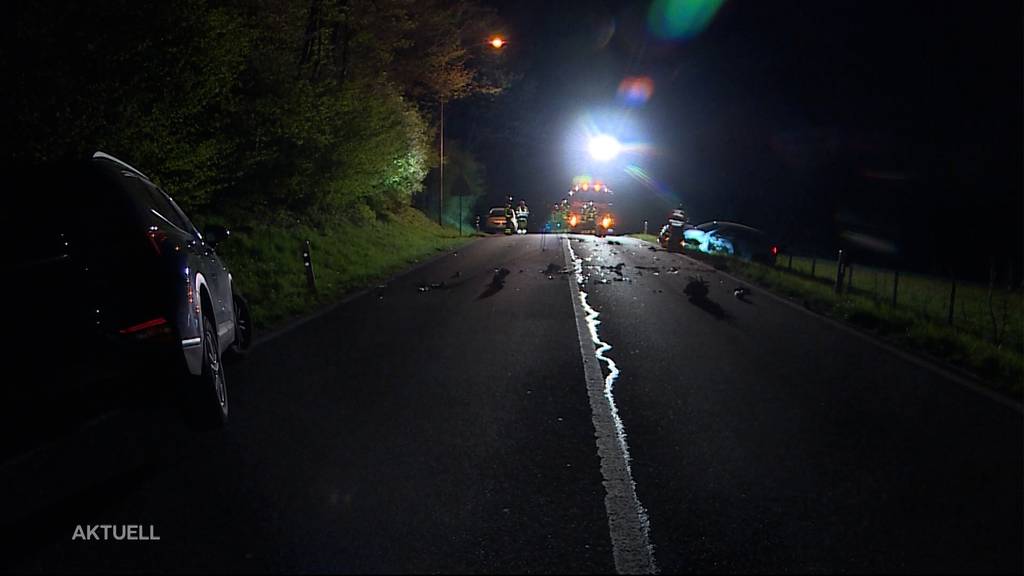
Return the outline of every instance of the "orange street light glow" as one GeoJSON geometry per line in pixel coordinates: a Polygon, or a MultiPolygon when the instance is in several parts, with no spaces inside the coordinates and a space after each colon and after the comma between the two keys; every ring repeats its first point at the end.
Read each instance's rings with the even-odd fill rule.
{"type": "Polygon", "coordinates": [[[500,49],[505,45],[505,40],[500,37],[493,37],[489,42],[492,47],[500,49]]]}

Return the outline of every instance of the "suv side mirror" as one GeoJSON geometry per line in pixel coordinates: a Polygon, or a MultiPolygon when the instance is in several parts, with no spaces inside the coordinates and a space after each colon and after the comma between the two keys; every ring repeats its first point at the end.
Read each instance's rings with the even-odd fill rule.
{"type": "Polygon", "coordinates": [[[224,240],[230,237],[230,230],[223,226],[217,225],[210,225],[205,228],[203,232],[203,239],[210,245],[215,246],[224,240]]]}

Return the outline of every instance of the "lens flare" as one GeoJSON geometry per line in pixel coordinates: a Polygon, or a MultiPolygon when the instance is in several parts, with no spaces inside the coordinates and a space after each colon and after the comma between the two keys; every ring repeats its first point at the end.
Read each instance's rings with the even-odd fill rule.
{"type": "Polygon", "coordinates": [[[660,197],[668,200],[674,204],[678,202],[677,195],[672,192],[668,187],[656,180],[641,167],[634,164],[630,164],[623,170],[630,176],[660,197]]]}
{"type": "Polygon", "coordinates": [[[709,24],[725,0],[655,0],[651,5],[648,14],[648,27],[651,33],[658,38],[670,40],[684,40],[693,38],[702,32],[709,24]]]}
{"type": "Polygon", "coordinates": [[[627,77],[620,82],[617,92],[618,98],[626,105],[632,107],[639,107],[646,103],[651,97],[654,91],[654,83],[651,78],[644,76],[638,77],[627,77]]]}

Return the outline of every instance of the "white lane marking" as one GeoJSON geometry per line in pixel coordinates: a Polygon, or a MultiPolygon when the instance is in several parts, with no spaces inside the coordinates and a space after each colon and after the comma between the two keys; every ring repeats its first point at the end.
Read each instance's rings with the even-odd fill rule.
{"type": "Polygon", "coordinates": [[[638,498],[629,463],[629,454],[624,427],[618,413],[612,392],[614,382],[619,372],[613,360],[605,355],[612,347],[599,339],[597,327],[600,323],[598,312],[589,305],[586,292],[579,288],[583,280],[581,260],[573,252],[568,238],[563,239],[563,252],[567,263],[572,262],[574,273],[569,279],[582,357],[604,486],[606,491],[605,503],[616,570],[619,574],[649,574],[658,573],[649,539],[649,523],[647,515],[638,498]],[[603,378],[600,366],[602,360],[610,373],[603,378]]]}

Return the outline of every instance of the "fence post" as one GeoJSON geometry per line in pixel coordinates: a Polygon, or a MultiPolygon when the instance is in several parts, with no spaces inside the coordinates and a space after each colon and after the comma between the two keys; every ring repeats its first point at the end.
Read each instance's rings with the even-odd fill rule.
{"type": "Polygon", "coordinates": [[[955,277],[952,279],[951,286],[949,307],[947,323],[952,326],[954,322],[955,299],[956,293],[956,282],[955,277]]]}
{"type": "Polygon", "coordinates": [[[793,258],[792,254],[789,254],[788,257],[788,262],[787,266],[788,270],[792,270],[792,262],[793,258]]]}
{"type": "Polygon", "coordinates": [[[891,303],[893,307],[897,306],[897,300],[899,280],[899,270],[895,270],[893,280],[892,298],[891,303]]]}
{"type": "Polygon", "coordinates": [[[852,264],[849,264],[844,267],[848,271],[847,280],[847,291],[851,291],[852,287],[853,272],[854,272],[852,264]]]}
{"type": "Polygon", "coordinates": [[[816,265],[816,257],[812,257],[811,268],[810,276],[815,277],[816,265]]]}
{"type": "Polygon", "coordinates": [[[843,281],[845,273],[844,264],[844,255],[842,250],[839,249],[836,268],[836,274],[834,286],[834,291],[837,293],[841,293],[843,289],[843,281]]]}
{"type": "Polygon", "coordinates": [[[311,256],[310,240],[306,240],[304,244],[304,249],[302,254],[306,275],[308,290],[312,293],[317,293],[314,271],[311,256]]]}

